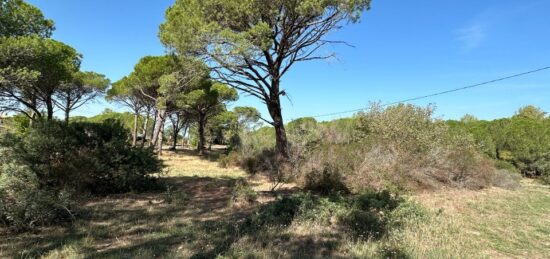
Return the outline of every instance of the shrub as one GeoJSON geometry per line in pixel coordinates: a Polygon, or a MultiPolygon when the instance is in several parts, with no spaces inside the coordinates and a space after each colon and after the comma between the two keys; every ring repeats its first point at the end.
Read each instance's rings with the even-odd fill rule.
{"type": "Polygon", "coordinates": [[[61,122],[37,122],[31,127],[19,135],[8,135],[0,142],[0,146],[8,148],[14,161],[27,167],[37,176],[40,188],[62,189],[66,188],[98,194],[118,193],[129,191],[140,191],[159,186],[152,175],[159,172],[161,168],[161,163],[156,157],[151,150],[132,148],[128,142],[128,133],[119,122],[108,120],[100,124],[80,122],[67,125],[61,122]]]}
{"type": "Polygon", "coordinates": [[[550,184],[550,153],[547,154],[541,157],[533,164],[533,168],[538,172],[541,182],[545,184],[550,184]]]}
{"type": "Polygon", "coordinates": [[[304,185],[305,189],[313,191],[321,194],[326,195],[333,193],[349,193],[349,190],[344,182],[343,176],[337,168],[335,168],[330,164],[326,164],[319,170],[315,169],[309,173],[305,177],[305,183],[304,185]]]}
{"type": "Polygon", "coordinates": [[[445,186],[478,189],[489,185],[494,169],[490,161],[479,153],[472,137],[464,132],[451,130],[444,122],[433,118],[434,107],[421,108],[410,105],[398,105],[384,109],[379,106],[374,105],[369,112],[360,114],[355,139],[364,145],[364,159],[358,167],[348,177],[351,183],[360,186],[369,186],[380,190],[389,188],[394,191],[402,191],[424,189],[435,189],[445,186]]]}
{"type": "Polygon", "coordinates": [[[74,202],[70,194],[74,192],[83,193],[104,194],[146,190],[159,187],[153,175],[161,170],[161,164],[151,150],[132,148],[128,142],[128,133],[119,122],[108,120],[100,124],[80,122],[67,125],[61,122],[51,121],[38,121],[18,134],[7,134],[0,139],[0,222],[14,229],[21,230],[40,225],[57,223],[73,217],[71,211],[74,202]]]}
{"type": "Polygon", "coordinates": [[[58,223],[71,219],[73,217],[71,210],[73,203],[69,192],[49,189],[41,189],[37,176],[28,167],[10,163],[0,165],[0,223],[7,226],[16,231],[27,230],[39,225],[58,223]]]}
{"type": "Polygon", "coordinates": [[[292,196],[290,197],[284,197],[279,199],[275,202],[263,207],[252,217],[248,219],[244,226],[247,231],[253,231],[259,228],[272,226],[275,227],[282,227],[289,226],[298,214],[300,206],[304,199],[300,196],[292,196]]]}
{"type": "Polygon", "coordinates": [[[371,190],[367,190],[357,196],[355,202],[355,206],[361,210],[374,210],[379,211],[386,210],[390,211],[396,209],[403,200],[397,196],[392,194],[386,190],[379,192],[371,190]]]}
{"type": "Polygon", "coordinates": [[[498,169],[500,170],[496,170],[496,172],[492,180],[492,184],[493,186],[509,190],[515,190],[521,187],[520,181],[521,179],[521,175],[509,171],[504,169],[498,169]]]}
{"type": "Polygon", "coordinates": [[[546,169],[544,165],[550,145],[550,125],[547,120],[516,116],[510,119],[505,119],[494,121],[490,129],[492,135],[496,144],[497,156],[500,160],[504,160],[512,164],[519,169],[522,174],[528,177],[540,177],[544,174],[546,169]]]}
{"type": "Polygon", "coordinates": [[[233,194],[232,192],[231,200],[232,204],[234,204],[251,203],[256,202],[258,195],[256,191],[250,187],[248,183],[244,180],[237,180],[233,189],[233,194]]]}
{"type": "Polygon", "coordinates": [[[494,160],[494,165],[497,170],[505,170],[511,173],[521,174],[520,173],[520,171],[511,163],[507,161],[501,160],[494,160]]]}
{"type": "Polygon", "coordinates": [[[219,159],[218,158],[218,163],[220,167],[225,168],[236,167],[241,166],[242,162],[241,159],[241,155],[237,152],[233,151],[231,152],[230,152],[226,155],[221,155],[219,159]]]}

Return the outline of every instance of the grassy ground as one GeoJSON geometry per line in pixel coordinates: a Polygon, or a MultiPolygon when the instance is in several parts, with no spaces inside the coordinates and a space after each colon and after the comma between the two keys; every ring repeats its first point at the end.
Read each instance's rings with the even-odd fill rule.
{"type": "MultiPolygon", "coordinates": [[[[33,233],[18,234],[0,234],[0,258],[159,258],[212,258],[216,257],[237,258],[304,258],[317,257],[346,258],[382,258],[386,257],[417,258],[550,258],[550,188],[526,181],[520,190],[510,191],[494,188],[478,192],[449,190],[413,196],[410,200],[421,204],[428,210],[422,221],[409,222],[402,228],[391,230],[386,237],[375,240],[356,239],[346,233],[331,219],[328,224],[298,221],[283,225],[260,228],[245,232],[242,227],[244,220],[275,199],[268,191],[270,186],[261,179],[250,180],[252,186],[258,193],[257,202],[232,202],[236,183],[247,176],[240,169],[221,169],[214,161],[216,157],[199,158],[186,150],[179,153],[167,153],[164,158],[169,171],[162,177],[169,187],[164,193],[131,194],[92,199],[85,202],[78,221],[69,227],[45,228],[33,233]]],[[[292,186],[287,186],[281,192],[292,192],[292,186]]]]}

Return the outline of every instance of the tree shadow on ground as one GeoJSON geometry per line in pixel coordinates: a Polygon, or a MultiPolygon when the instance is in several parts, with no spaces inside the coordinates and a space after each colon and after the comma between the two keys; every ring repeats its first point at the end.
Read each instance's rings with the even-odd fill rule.
{"type": "Polygon", "coordinates": [[[208,149],[206,150],[204,155],[200,156],[199,154],[198,156],[198,151],[194,149],[187,149],[189,148],[171,150],[169,149],[163,150],[163,154],[166,155],[182,155],[200,158],[200,159],[205,160],[211,162],[216,162],[219,160],[220,156],[226,153],[228,149],[224,146],[219,146],[221,147],[213,147],[212,149],[208,149]]]}
{"type": "Polygon", "coordinates": [[[80,252],[91,258],[127,258],[142,255],[146,257],[149,253],[154,257],[168,257],[180,247],[185,247],[192,258],[212,258],[228,250],[234,242],[245,236],[252,237],[264,229],[257,227],[245,229],[244,224],[249,224],[250,217],[259,209],[270,204],[249,204],[235,209],[230,202],[236,180],[228,178],[188,177],[171,177],[170,182],[174,189],[170,192],[134,194],[125,194],[94,198],[86,201],[78,212],[78,220],[71,226],[38,230],[34,233],[26,233],[17,235],[9,234],[0,234],[0,239],[6,240],[6,244],[0,244],[0,254],[14,258],[36,258],[63,247],[72,245],[79,248],[80,252]]]}

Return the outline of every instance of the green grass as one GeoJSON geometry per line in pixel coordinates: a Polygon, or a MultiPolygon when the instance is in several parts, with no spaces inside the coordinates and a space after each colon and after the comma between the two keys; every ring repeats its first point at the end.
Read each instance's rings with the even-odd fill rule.
{"type": "Polygon", "coordinates": [[[262,258],[497,258],[550,258],[550,188],[531,182],[524,182],[522,189],[511,191],[494,188],[481,191],[449,190],[408,197],[406,204],[420,203],[424,209],[419,214],[417,206],[405,207],[390,217],[401,217],[401,227],[388,227],[386,236],[366,240],[359,238],[343,226],[342,219],[348,212],[345,204],[338,200],[322,199],[307,206],[308,210],[286,222],[277,217],[269,224],[247,225],[250,220],[273,213],[272,196],[267,191],[269,184],[252,184],[258,193],[258,201],[234,206],[232,199],[237,179],[245,179],[245,173],[238,169],[222,169],[210,158],[201,158],[186,153],[165,155],[169,171],[163,178],[171,188],[169,192],[119,195],[89,200],[78,213],[79,219],[72,226],[45,228],[32,233],[12,234],[0,232],[0,258],[262,258]]]}

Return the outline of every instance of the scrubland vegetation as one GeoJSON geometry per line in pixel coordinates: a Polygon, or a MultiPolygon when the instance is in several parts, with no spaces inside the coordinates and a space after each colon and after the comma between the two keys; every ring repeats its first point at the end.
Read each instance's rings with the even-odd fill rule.
{"type": "Polygon", "coordinates": [[[524,106],[512,117],[489,121],[478,120],[471,114],[456,122],[434,117],[435,106],[421,107],[410,104],[387,106],[376,104],[349,118],[331,121],[303,118],[284,123],[279,97],[287,95],[280,85],[282,76],[297,62],[324,58],[314,51],[330,42],[321,40],[343,22],[357,22],[363,12],[369,9],[370,1],[258,1],[178,0],[168,11],[160,32],[161,41],[174,52],[170,55],[142,57],[129,75],[112,84],[101,74],[80,71],[81,55],[69,46],[49,38],[54,26],[38,9],[20,0],[0,0],[0,111],[7,112],[0,122],[0,257],[15,258],[473,258],[550,258],[550,118],[536,106],[524,106]],[[74,109],[105,94],[106,100],[126,106],[128,113],[108,110],[92,118],[70,116],[74,109]],[[239,98],[237,89],[261,100],[268,107],[270,121],[252,107],[228,107],[239,98]],[[62,112],[64,121],[55,118],[55,106],[62,112]]]}

